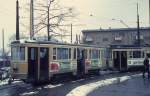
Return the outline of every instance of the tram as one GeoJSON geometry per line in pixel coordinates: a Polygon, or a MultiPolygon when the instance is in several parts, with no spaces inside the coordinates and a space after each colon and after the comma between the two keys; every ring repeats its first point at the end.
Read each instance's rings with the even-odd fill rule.
{"type": "Polygon", "coordinates": [[[99,74],[99,70],[103,67],[104,48],[100,48],[95,46],[86,45],[78,44],[72,44],[56,43],[48,41],[23,41],[19,40],[21,41],[13,41],[11,44],[11,57],[12,55],[11,62],[11,75],[13,79],[20,79],[27,82],[32,83],[43,82],[50,81],[53,76],[57,75],[70,73],[74,76],[79,76],[87,74],[91,72],[95,72],[95,73],[99,74]]]}
{"type": "Polygon", "coordinates": [[[109,48],[111,48],[111,59],[113,67],[114,68],[117,70],[122,71],[140,70],[141,70],[143,66],[143,62],[145,57],[148,56],[149,60],[150,58],[150,46],[144,46],[128,45],[113,45],[109,48]]]}

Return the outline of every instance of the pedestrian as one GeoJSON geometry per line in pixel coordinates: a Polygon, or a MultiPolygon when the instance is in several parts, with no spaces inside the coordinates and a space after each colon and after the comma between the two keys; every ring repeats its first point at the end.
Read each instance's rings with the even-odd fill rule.
{"type": "Polygon", "coordinates": [[[149,61],[147,56],[144,60],[143,65],[144,63],[143,74],[143,78],[145,78],[145,73],[148,73],[148,79],[150,76],[149,65],[149,61]]]}

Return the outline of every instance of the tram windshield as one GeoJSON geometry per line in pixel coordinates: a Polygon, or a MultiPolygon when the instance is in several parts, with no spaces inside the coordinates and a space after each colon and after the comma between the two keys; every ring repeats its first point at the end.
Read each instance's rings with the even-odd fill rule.
{"type": "Polygon", "coordinates": [[[25,47],[21,47],[15,46],[16,47],[12,47],[11,52],[11,59],[14,60],[25,60],[25,47]]]}

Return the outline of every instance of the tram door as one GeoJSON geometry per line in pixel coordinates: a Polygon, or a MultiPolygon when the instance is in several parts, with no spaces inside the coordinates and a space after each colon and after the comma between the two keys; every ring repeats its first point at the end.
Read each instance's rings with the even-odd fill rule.
{"type": "Polygon", "coordinates": [[[38,79],[38,48],[34,47],[29,47],[28,50],[28,79],[34,82],[34,81],[38,79]]]}
{"type": "Polygon", "coordinates": [[[85,73],[85,49],[83,49],[77,48],[77,74],[80,75],[84,75],[85,73]]]}
{"type": "Polygon", "coordinates": [[[39,70],[40,68],[39,73],[39,80],[42,81],[47,81],[49,78],[49,53],[48,55],[49,51],[48,48],[46,48],[42,47],[41,49],[40,47],[40,61],[39,68],[40,66],[39,70]]]}
{"type": "Polygon", "coordinates": [[[113,60],[114,66],[117,70],[122,71],[128,70],[127,69],[127,52],[125,51],[114,51],[113,54],[113,60]]]}

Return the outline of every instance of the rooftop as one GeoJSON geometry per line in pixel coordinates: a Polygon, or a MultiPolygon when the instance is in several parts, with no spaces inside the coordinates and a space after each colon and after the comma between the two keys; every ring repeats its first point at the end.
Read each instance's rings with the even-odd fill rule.
{"type": "MultiPolygon", "coordinates": [[[[114,29],[108,28],[110,29],[92,29],[82,30],[83,34],[85,32],[121,32],[132,31],[136,31],[138,29],[136,28],[112,28],[114,29]]],[[[146,30],[144,31],[149,30],[150,30],[150,27],[141,27],[140,30],[146,30]]]]}

